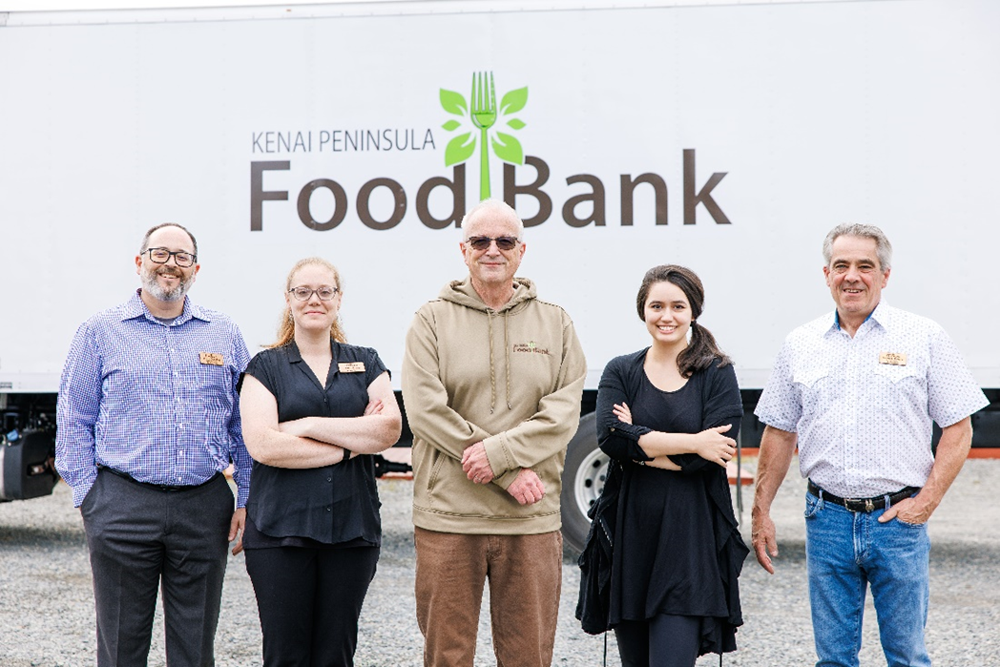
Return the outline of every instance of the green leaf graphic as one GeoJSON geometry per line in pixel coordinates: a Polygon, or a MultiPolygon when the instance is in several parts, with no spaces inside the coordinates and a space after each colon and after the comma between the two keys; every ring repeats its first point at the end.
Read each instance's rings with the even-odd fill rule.
{"type": "Polygon", "coordinates": [[[503,115],[515,113],[526,106],[528,95],[528,88],[525,87],[510,91],[503,96],[500,106],[501,112],[503,115]]]}
{"type": "Polygon", "coordinates": [[[513,118],[507,122],[507,125],[516,130],[520,130],[526,126],[526,123],[517,118],[513,118]]]}
{"type": "Polygon", "coordinates": [[[452,114],[459,115],[465,115],[467,107],[465,99],[461,94],[456,92],[447,90],[442,88],[440,91],[440,102],[445,111],[452,114]]]}
{"type": "Polygon", "coordinates": [[[445,166],[448,167],[466,161],[473,155],[476,145],[476,140],[471,131],[450,140],[445,151],[445,166]]]}
{"type": "Polygon", "coordinates": [[[499,132],[496,132],[498,140],[493,140],[492,144],[494,152],[500,159],[506,162],[521,165],[524,163],[523,150],[519,141],[513,136],[499,132]]]}
{"type": "Polygon", "coordinates": [[[443,124],[442,128],[447,131],[453,131],[458,128],[462,124],[458,121],[452,119],[443,124]]]}

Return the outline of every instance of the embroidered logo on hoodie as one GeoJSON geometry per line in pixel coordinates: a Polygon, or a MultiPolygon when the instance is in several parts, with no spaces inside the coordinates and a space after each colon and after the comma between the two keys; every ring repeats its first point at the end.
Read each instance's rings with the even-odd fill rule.
{"type": "Polygon", "coordinates": [[[541,348],[533,341],[526,343],[514,343],[512,350],[515,353],[529,353],[549,355],[549,350],[545,348],[541,348]]]}

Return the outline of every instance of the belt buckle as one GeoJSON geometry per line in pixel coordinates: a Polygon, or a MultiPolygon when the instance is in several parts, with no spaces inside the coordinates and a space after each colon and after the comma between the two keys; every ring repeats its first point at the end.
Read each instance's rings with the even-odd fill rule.
{"type": "Polygon", "coordinates": [[[874,505],[872,499],[866,499],[844,498],[844,508],[853,513],[869,513],[874,511],[874,505]]]}

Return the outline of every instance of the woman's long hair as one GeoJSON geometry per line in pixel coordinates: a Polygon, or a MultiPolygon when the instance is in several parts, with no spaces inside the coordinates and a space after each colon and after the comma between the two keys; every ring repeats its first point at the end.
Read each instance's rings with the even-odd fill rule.
{"type": "Polygon", "coordinates": [[[678,356],[677,363],[682,376],[688,379],[694,372],[707,369],[714,361],[721,367],[731,364],[731,360],[718,346],[711,332],[696,322],[703,312],[704,300],[704,289],[701,281],[695,273],[689,269],[678,265],[659,265],[647,271],[638,292],[636,302],[639,318],[645,323],[645,307],[651,287],[658,282],[669,282],[680,288],[686,296],[692,310],[691,337],[689,344],[678,356]]]}
{"type": "MultiPolygon", "coordinates": [[[[314,265],[319,266],[329,271],[334,279],[334,286],[343,294],[339,273],[334,265],[324,259],[317,257],[310,257],[298,261],[292,268],[288,275],[286,282],[286,293],[292,286],[292,282],[297,272],[305,266],[314,265]]],[[[286,303],[278,328],[277,341],[267,347],[274,348],[286,345],[294,340],[294,322],[290,308],[286,303]]],[[[338,317],[331,326],[330,335],[333,340],[343,343],[347,342],[346,336],[343,331],[338,317]]]]}

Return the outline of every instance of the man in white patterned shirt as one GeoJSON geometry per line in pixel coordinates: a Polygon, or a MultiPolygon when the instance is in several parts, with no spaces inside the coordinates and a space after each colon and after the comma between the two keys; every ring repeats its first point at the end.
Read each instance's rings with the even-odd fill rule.
{"type": "Polygon", "coordinates": [[[890,274],[891,244],[879,228],[868,225],[839,225],[828,234],[823,245],[826,278],[837,310],[795,330],[787,337],[755,412],[766,427],[762,437],[753,512],[753,544],[759,564],[773,574],[772,557],[778,555],[775,526],[768,512],[798,444],[801,475],[809,479],[806,501],[807,565],[814,637],[820,667],[857,667],[861,641],[861,628],[866,590],[870,585],[883,649],[889,667],[931,665],[924,640],[929,594],[929,542],[925,524],[962,468],[972,442],[971,414],[989,404],[948,335],[933,321],[889,306],[880,298],[890,274]],[[935,455],[931,447],[932,421],[943,429],[935,455]]]}
{"type": "Polygon", "coordinates": [[[95,315],[78,329],[67,358],[58,396],[56,467],[73,491],[73,503],[81,509],[92,566],[97,626],[97,666],[139,666],[147,664],[158,585],[162,593],[168,667],[201,667],[214,665],[214,644],[229,542],[240,535],[244,521],[251,463],[242,438],[236,385],[250,358],[238,328],[227,316],[194,305],[186,295],[199,269],[196,240],[184,227],[170,223],[149,229],[134,260],[142,285],[125,303],[95,315]],[[238,490],[236,501],[222,471],[232,463],[238,490]]]}

